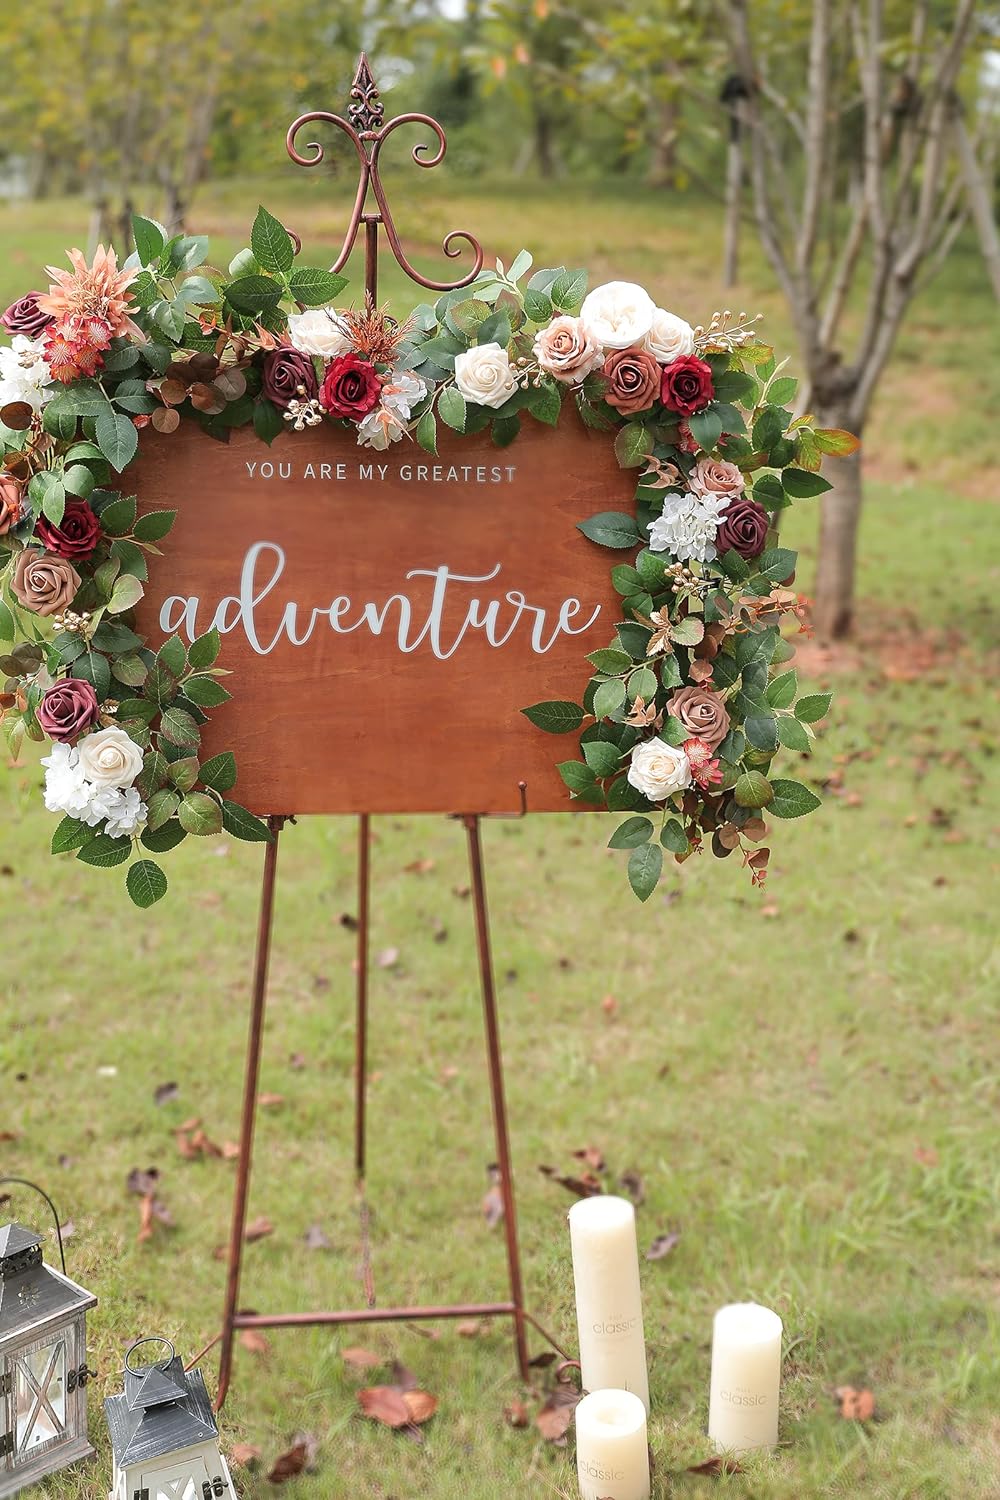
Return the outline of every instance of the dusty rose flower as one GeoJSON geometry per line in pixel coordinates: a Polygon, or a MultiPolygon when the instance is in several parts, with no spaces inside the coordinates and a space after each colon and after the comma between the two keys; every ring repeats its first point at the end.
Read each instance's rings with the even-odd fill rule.
{"type": "Polygon", "coordinates": [[[4,475],[0,480],[0,535],[5,535],[10,531],[11,527],[17,524],[21,514],[21,486],[12,476],[4,475]]]}
{"type": "Polygon", "coordinates": [[[715,750],[729,732],[730,720],[722,698],[708,689],[688,686],[677,690],[668,702],[668,709],[694,737],[704,741],[711,750],[715,750]]]}
{"type": "Polygon", "coordinates": [[[741,495],[744,489],[744,477],[736,465],[726,460],[717,460],[710,457],[701,457],[694,467],[688,481],[688,489],[702,497],[711,494],[730,497],[734,499],[741,495]]]}
{"type": "Polygon", "coordinates": [[[608,382],[604,395],[605,401],[626,416],[649,409],[659,392],[662,370],[651,353],[636,348],[610,351],[605,358],[602,374],[608,382]]]}
{"type": "Polygon", "coordinates": [[[71,273],[52,266],[46,268],[54,280],[48,292],[37,295],[37,308],[60,324],[79,325],[93,319],[107,325],[109,337],[131,336],[145,343],[145,336],[128,314],[135,304],[129,287],[139,274],[138,268],[119,270],[115,251],[98,245],[91,267],[79,248],[67,252],[73,268],[71,273]]]}
{"type": "Polygon", "coordinates": [[[604,357],[595,336],[581,318],[564,315],[555,318],[536,334],[533,351],[540,367],[556,379],[568,383],[578,383],[604,363],[604,357]]]}
{"type": "Polygon", "coordinates": [[[100,709],[95,689],[90,683],[81,679],[67,678],[55,683],[47,689],[37,711],[38,724],[51,739],[58,742],[69,742],[92,727],[99,715],[100,709]]]}
{"type": "Polygon", "coordinates": [[[720,556],[731,549],[747,560],[751,560],[763,553],[770,523],[767,511],[754,499],[742,498],[734,501],[727,510],[716,533],[716,549],[720,556]]]}
{"type": "Polygon", "coordinates": [[[38,299],[42,294],[36,291],[30,291],[9,306],[2,316],[2,323],[11,335],[21,334],[35,340],[52,324],[53,318],[38,307],[38,299]]]}
{"type": "Polygon", "coordinates": [[[262,394],[280,409],[285,410],[293,399],[309,400],[317,397],[318,389],[315,367],[310,356],[287,346],[282,346],[264,355],[262,367],[262,394]]]}
{"type": "Polygon", "coordinates": [[[35,529],[38,538],[49,552],[64,558],[89,558],[101,537],[101,530],[98,518],[87,501],[80,499],[71,499],[66,504],[63,517],[58,526],[43,516],[37,521],[35,529]]]}
{"type": "Polygon", "coordinates": [[[69,608],[81,584],[81,578],[68,559],[46,554],[37,548],[26,548],[18,556],[10,583],[11,592],[24,607],[41,616],[50,616],[69,608]]]}

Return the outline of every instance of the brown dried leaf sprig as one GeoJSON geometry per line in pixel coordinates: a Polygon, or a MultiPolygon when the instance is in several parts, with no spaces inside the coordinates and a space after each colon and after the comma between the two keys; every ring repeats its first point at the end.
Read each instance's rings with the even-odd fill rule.
{"type": "Polygon", "coordinates": [[[363,308],[345,310],[340,315],[351,339],[351,347],[361,358],[369,360],[372,364],[391,366],[395,363],[400,346],[413,328],[413,320],[409,317],[401,324],[388,313],[388,304],[379,309],[367,301],[363,308]]]}

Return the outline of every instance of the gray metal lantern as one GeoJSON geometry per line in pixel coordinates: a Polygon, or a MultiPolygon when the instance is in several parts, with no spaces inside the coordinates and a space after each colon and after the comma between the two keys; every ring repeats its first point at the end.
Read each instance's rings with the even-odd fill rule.
{"type": "Polygon", "coordinates": [[[94,1454],[87,1436],[86,1385],[94,1373],[87,1368],[85,1315],[98,1299],[67,1277],[58,1217],[47,1195],[22,1179],[4,1178],[0,1182],[17,1182],[35,1189],[53,1209],[63,1273],[43,1264],[41,1235],[14,1222],[0,1227],[0,1500],[5,1500],[51,1473],[94,1454]]]}
{"type": "Polygon", "coordinates": [[[230,1471],[219,1449],[219,1434],[202,1374],[199,1370],[186,1371],[172,1344],[161,1338],[146,1338],[133,1343],[126,1356],[123,1394],[105,1399],[104,1407],[114,1456],[114,1475],[109,1500],[213,1500],[213,1496],[235,1500],[230,1471]],[[154,1345],[160,1356],[154,1363],[142,1364],[134,1358],[137,1349],[154,1345]]]}

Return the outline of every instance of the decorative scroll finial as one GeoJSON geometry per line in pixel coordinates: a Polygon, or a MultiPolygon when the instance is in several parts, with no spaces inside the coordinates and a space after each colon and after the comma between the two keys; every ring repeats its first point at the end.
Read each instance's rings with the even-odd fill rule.
{"type": "Polygon", "coordinates": [[[315,167],[326,157],[323,145],[313,140],[305,148],[309,155],[299,154],[295,142],[301,128],[314,121],[332,124],[348,135],[358,155],[360,172],[353,210],[340,253],[330,269],[338,273],[348,260],[363,222],[366,227],[366,293],[373,302],[377,283],[377,225],[383,225],[393,255],[404,272],[419,285],[438,292],[461,288],[472,282],[482,268],[484,256],[481,244],[467,231],[455,230],[446,235],[441,245],[446,256],[453,260],[462,254],[462,242],[473,251],[473,269],[454,281],[435,281],[421,275],[408,261],[398,236],[380,176],[379,159],[383,143],[398,127],[411,124],[429,127],[437,141],[437,149],[429,156],[430,144],[425,140],[418,142],[411,151],[413,161],[423,169],[439,166],[446,153],[446,136],[440,123],[424,113],[403,113],[384,123],[384,107],[365,53],[360,55],[347,110],[348,119],[327,111],[313,111],[298,118],[287,131],[286,144],[289,156],[298,166],[315,167]],[[375,200],[375,209],[366,211],[369,188],[375,200]]]}
{"type": "Polygon", "coordinates": [[[366,53],[361,52],[351,90],[348,116],[355,129],[360,133],[377,130],[382,126],[384,119],[384,106],[379,95],[379,90],[369,65],[366,53]]]}

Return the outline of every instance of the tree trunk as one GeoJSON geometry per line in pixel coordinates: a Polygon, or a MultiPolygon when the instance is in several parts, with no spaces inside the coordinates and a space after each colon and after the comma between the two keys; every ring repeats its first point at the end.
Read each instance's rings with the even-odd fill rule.
{"type": "Polygon", "coordinates": [[[955,138],[968,201],[976,227],[982,252],[997,299],[1000,300],[1000,237],[993,209],[993,183],[981,166],[963,120],[959,115],[955,122],[955,138]]]}
{"type": "Polygon", "coordinates": [[[739,277],[739,238],[741,221],[743,170],[743,148],[741,131],[733,130],[728,144],[724,244],[723,285],[727,288],[734,286],[739,277]]]}
{"type": "Polygon", "coordinates": [[[547,180],[553,178],[556,174],[553,140],[553,125],[551,117],[540,104],[535,111],[534,122],[535,154],[540,175],[547,180]]]}
{"type": "Polygon", "coordinates": [[[658,104],[658,116],[649,171],[650,186],[674,188],[676,184],[679,104],[675,95],[671,95],[658,104]]]}
{"type": "MultiPolygon", "coordinates": [[[[814,617],[817,634],[823,640],[843,639],[851,632],[853,621],[857,542],[863,495],[860,452],[850,456],[831,460],[826,475],[835,486],[822,496],[814,617]]],[[[823,413],[818,425],[836,427],[847,426],[842,413],[823,413]]]]}

